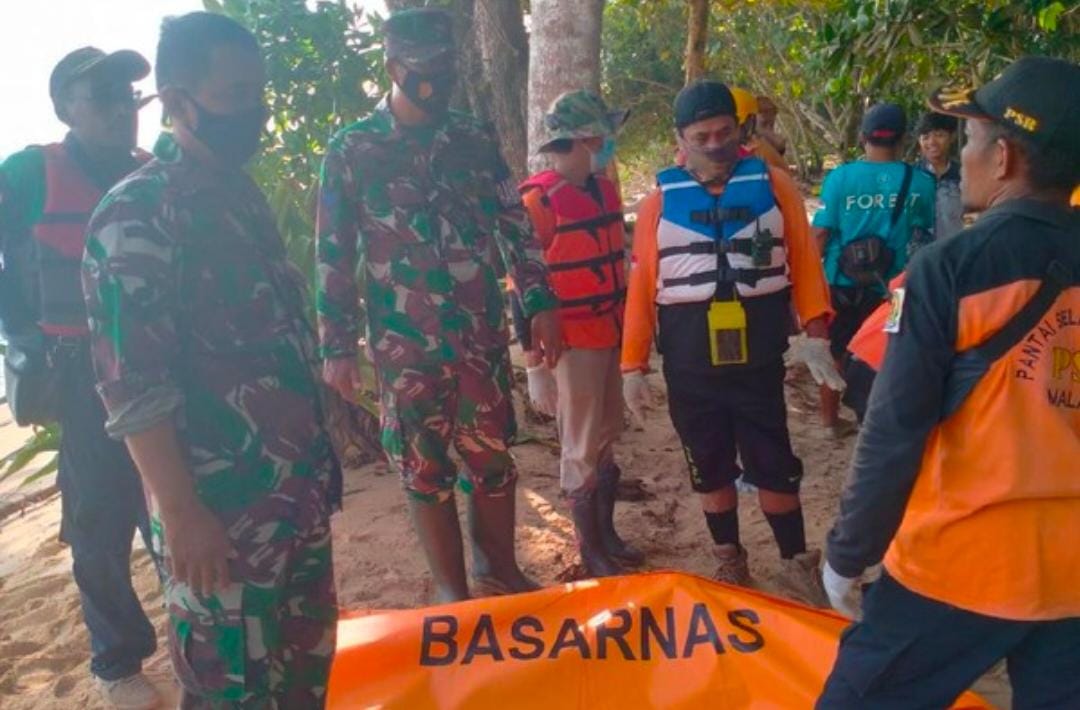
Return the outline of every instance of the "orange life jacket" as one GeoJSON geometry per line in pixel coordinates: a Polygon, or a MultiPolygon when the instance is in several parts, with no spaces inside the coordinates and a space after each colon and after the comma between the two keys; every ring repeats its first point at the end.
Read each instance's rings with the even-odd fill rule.
{"type": "Polygon", "coordinates": [[[43,213],[32,229],[38,253],[40,300],[40,326],[46,335],[76,337],[88,334],[87,319],[81,284],[81,265],[85,243],[85,230],[93,211],[104,194],[79,167],[60,142],[43,146],[46,188],[43,213]]]}
{"type": "Polygon", "coordinates": [[[594,176],[600,188],[602,205],[554,171],[545,171],[530,178],[521,185],[522,193],[538,188],[543,192],[542,203],[550,207],[554,218],[554,234],[545,252],[552,289],[559,300],[564,339],[569,347],[588,348],[618,347],[621,335],[626,291],[625,240],[621,200],[613,183],[603,175],[594,176]]]}

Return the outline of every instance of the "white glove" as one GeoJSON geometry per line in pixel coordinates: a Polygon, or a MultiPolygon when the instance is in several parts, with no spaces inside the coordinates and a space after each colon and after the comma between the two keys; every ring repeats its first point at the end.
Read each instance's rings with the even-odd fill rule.
{"type": "Polygon", "coordinates": [[[526,369],[528,390],[529,397],[536,410],[548,416],[555,416],[558,399],[558,393],[556,381],[550,369],[542,364],[535,367],[526,369]]]}
{"type": "Polygon", "coordinates": [[[803,335],[791,339],[791,347],[785,355],[785,364],[789,366],[795,363],[805,364],[818,386],[823,384],[836,391],[843,391],[846,387],[846,383],[837,369],[835,362],[830,351],[829,342],[822,338],[813,338],[803,335]]]}
{"type": "Polygon", "coordinates": [[[822,572],[822,582],[830,603],[833,608],[845,615],[855,619],[859,614],[858,604],[856,600],[856,590],[858,578],[848,578],[840,575],[825,561],[822,572]]]}
{"type": "Polygon", "coordinates": [[[644,428],[644,409],[654,405],[652,393],[642,371],[632,371],[623,374],[623,394],[626,405],[635,421],[640,428],[644,428]]]}

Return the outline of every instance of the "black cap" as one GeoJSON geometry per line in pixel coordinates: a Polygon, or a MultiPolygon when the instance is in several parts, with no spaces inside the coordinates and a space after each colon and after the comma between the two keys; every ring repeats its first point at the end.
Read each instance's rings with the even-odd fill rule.
{"type": "Polygon", "coordinates": [[[1080,83],[1080,65],[1065,60],[1038,56],[1027,56],[1014,62],[992,81],[977,89],[941,89],[931,96],[928,102],[933,110],[964,118],[986,119],[1007,126],[1028,137],[1035,145],[1047,150],[1061,150],[1080,160],[1080,83]]]}
{"type": "Polygon", "coordinates": [[[673,108],[676,127],[680,129],[697,122],[718,116],[736,116],[736,107],[734,98],[728,87],[719,81],[698,80],[682,88],[674,100],[673,108]]]}
{"type": "Polygon", "coordinates": [[[898,141],[905,132],[907,127],[905,111],[899,105],[891,103],[878,103],[866,111],[861,126],[861,133],[863,137],[876,143],[892,144],[898,141]]]}
{"type": "Polygon", "coordinates": [[[132,50],[121,50],[108,54],[99,49],[87,46],[70,52],[57,64],[50,75],[49,86],[50,97],[55,100],[67,86],[79,79],[92,74],[115,79],[129,83],[145,78],[150,72],[150,64],[143,56],[132,50]]]}
{"type": "Polygon", "coordinates": [[[454,50],[453,31],[453,16],[444,9],[427,7],[404,10],[393,13],[383,24],[385,51],[387,59],[394,59],[411,66],[428,66],[446,59],[452,55],[454,50]]]}
{"type": "Polygon", "coordinates": [[[955,133],[958,129],[958,119],[954,116],[949,115],[936,112],[926,112],[921,117],[917,126],[916,133],[921,136],[936,130],[942,130],[955,133]]]}

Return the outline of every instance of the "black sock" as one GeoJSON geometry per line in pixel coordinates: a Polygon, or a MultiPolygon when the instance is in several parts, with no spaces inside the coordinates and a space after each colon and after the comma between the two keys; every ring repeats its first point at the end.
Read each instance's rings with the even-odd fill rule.
{"type": "Polygon", "coordinates": [[[713,540],[716,545],[733,544],[738,546],[740,542],[738,512],[736,508],[722,513],[704,512],[705,518],[713,540]]]}
{"type": "Polygon", "coordinates": [[[780,550],[781,559],[791,559],[796,555],[806,551],[805,533],[802,509],[801,507],[789,512],[779,514],[765,513],[765,517],[771,527],[780,550]]]}

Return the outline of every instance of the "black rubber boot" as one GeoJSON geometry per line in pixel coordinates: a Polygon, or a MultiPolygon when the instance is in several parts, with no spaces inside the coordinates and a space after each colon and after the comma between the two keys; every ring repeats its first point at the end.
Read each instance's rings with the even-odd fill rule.
{"type": "Polygon", "coordinates": [[[591,577],[603,577],[619,575],[623,573],[621,566],[606,553],[601,537],[597,508],[597,498],[596,491],[578,491],[571,495],[571,511],[582,562],[591,577]]]}
{"type": "Polygon", "coordinates": [[[516,562],[515,545],[515,485],[511,484],[497,495],[485,495],[475,491],[470,497],[468,512],[470,533],[472,541],[474,590],[478,596],[489,596],[534,591],[540,586],[523,573],[516,562]]]}
{"type": "Polygon", "coordinates": [[[467,585],[461,532],[454,497],[441,503],[426,502],[410,497],[409,506],[417,536],[423,549],[434,584],[434,603],[446,603],[470,598],[467,585]]]}
{"type": "Polygon", "coordinates": [[[597,503],[598,523],[603,546],[608,555],[620,563],[634,567],[642,565],[646,556],[641,551],[625,542],[618,534],[615,528],[613,518],[618,483],[622,472],[616,464],[612,463],[601,468],[598,473],[597,503]]]}

